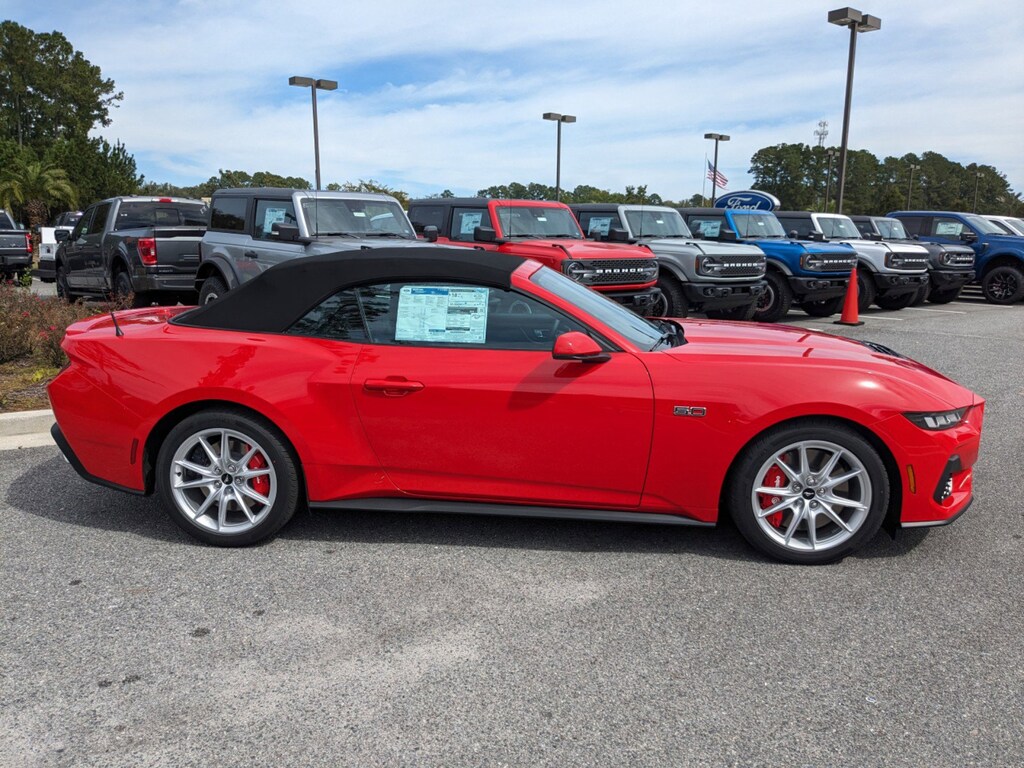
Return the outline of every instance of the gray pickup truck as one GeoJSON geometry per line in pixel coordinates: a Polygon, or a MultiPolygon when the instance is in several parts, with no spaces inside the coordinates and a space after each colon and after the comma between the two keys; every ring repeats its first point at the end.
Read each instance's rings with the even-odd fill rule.
{"type": "Polygon", "coordinates": [[[55,255],[56,285],[58,295],[70,301],[80,296],[133,296],[134,306],[145,306],[155,301],[164,304],[193,303],[195,274],[199,263],[198,246],[206,227],[208,212],[206,204],[199,200],[165,197],[117,197],[98,202],[87,208],[72,231],[56,230],[54,235],[59,244],[55,255]]]}
{"type": "Polygon", "coordinates": [[[32,247],[29,233],[25,230],[19,229],[10,215],[7,211],[0,209],[0,271],[3,280],[16,280],[20,278],[21,274],[30,268],[32,256],[32,247]]]}
{"type": "Polygon", "coordinates": [[[763,251],[755,245],[715,242],[694,237],[679,212],[670,207],[617,204],[576,204],[570,206],[587,236],[613,240],[618,239],[645,244],[655,253],[659,267],[658,287],[665,305],[654,313],[672,317],[686,317],[690,311],[702,312],[712,319],[749,320],[753,318],[759,298],[765,290],[766,259],[763,251]]]}
{"type": "Polygon", "coordinates": [[[201,261],[195,284],[201,303],[207,303],[281,261],[312,255],[380,247],[427,246],[416,234],[399,202],[393,197],[382,194],[313,191],[282,188],[242,188],[216,190],[212,196],[210,225],[201,242],[201,261]]]}

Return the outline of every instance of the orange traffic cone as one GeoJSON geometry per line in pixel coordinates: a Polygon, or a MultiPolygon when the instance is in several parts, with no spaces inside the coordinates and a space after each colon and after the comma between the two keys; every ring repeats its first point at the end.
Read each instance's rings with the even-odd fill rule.
{"type": "Polygon", "coordinates": [[[857,268],[855,264],[851,271],[848,285],[840,320],[834,322],[834,324],[853,326],[864,325],[863,321],[859,320],[857,268]]]}

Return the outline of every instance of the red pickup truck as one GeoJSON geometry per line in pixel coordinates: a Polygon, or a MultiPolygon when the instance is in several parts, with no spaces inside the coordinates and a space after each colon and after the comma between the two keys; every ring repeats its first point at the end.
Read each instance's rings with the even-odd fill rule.
{"type": "Polygon", "coordinates": [[[586,239],[569,207],[558,202],[480,198],[429,198],[409,201],[409,216],[416,230],[429,240],[451,245],[503,252],[534,259],[627,306],[640,314],[650,314],[659,293],[657,288],[658,266],[653,252],[645,246],[622,243],[595,242],[586,239]]]}

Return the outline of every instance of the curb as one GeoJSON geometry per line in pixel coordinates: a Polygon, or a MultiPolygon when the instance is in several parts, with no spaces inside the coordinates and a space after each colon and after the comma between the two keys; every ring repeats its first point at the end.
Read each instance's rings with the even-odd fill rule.
{"type": "Polygon", "coordinates": [[[0,437],[9,437],[40,434],[49,435],[49,430],[55,421],[53,411],[49,409],[37,410],[0,414],[0,437]]]}

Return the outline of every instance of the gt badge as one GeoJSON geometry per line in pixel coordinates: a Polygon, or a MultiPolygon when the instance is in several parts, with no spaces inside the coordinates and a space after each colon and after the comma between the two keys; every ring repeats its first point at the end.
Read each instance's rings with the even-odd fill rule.
{"type": "Polygon", "coordinates": [[[700,406],[675,406],[673,409],[673,415],[680,416],[703,417],[707,414],[707,408],[700,406]]]}

